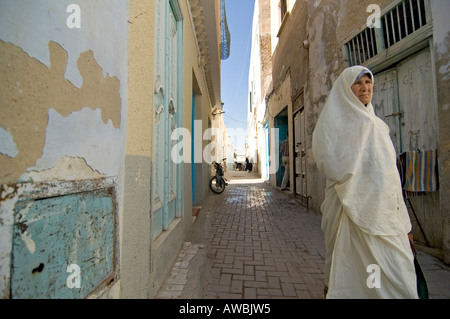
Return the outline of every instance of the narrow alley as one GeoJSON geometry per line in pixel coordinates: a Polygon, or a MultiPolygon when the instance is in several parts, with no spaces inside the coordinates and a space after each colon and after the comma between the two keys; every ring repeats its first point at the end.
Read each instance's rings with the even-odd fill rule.
{"type": "MultiPolygon", "coordinates": [[[[156,297],[162,299],[323,299],[325,251],[323,233],[320,228],[321,218],[319,214],[309,211],[287,193],[278,190],[264,182],[252,173],[242,172],[229,172],[226,176],[230,183],[223,194],[218,195],[210,194],[195,220],[193,233],[185,244],[168,278],[156,297]]],[[[430,299],[450,298],[450,293],[447,288],[450,281],[450,268],[435,258],[419,250],[418,255],[429,286],[430,299]]]]}
{"type": "MultiPolygon", "coordinates": [[[[210,195],[201,210],[195,223],[194,232],[191,238],[192,243],[204,243],[206,265],[200,274],[204,279],[192,282],[203,282],[203,293],[196,295],[201,298],[222,299],[293,298],[323,298],[323,275],[324,250],[323,237],[320,228],[320,216],[311,212],[283,193],[279,192],[258,178],[256,174],[245,172],[228,172],[229,185],[222,195],[210,195]]],[[[157,297],[163,298],[172,297],[192,297],[195,292],[187,285],[182,296],[178,279],[186,280],[182,273],[175,271],[157,297]]],[[[182,258],[187,255],[182,253],[182,258]]]]}
{"type": "MultiPolygon", "coordinates": [[[[348,172],[338,169],[341,176],[365,176],[348,192],[359,219],[358,233],[386,224],[386,230],[372,235],[404,233],[408,212],[411,222],[411,233],[418,244],[418,259],[424,271],[431,299],[450,298],[450,137],[449,0],[351,0],[329,1],[307,0],[107,0],[87,1],[17,0],[0,3],[0,299],[158,299],[217,299],[323,299],[325,278],[325,248],[321,209],[330,180],[320,162],[329,161],[359,168],[348,172]],[[214,160],[221,164],[230,183],[222,194],[215,195],[210,188],[211,177],[222,172],[210,164],[214,160]],[[342,112],[323,121],[331,103],[343,100],[351,104],[338,103],[342,112]],[[391,217],[396,207],[405,221],[392,228],[391,217]],[[367,153],[354,139],[371,146],[367,153]],[[345,90],[334,90],[344,78],[345,90]],[[340,143],[321,135],[319,131],[328,133],[340,143]],[[317,143],[329,152],[317,152],[317,143]],[[408,207],[398,205],[402,195],[408,207]],[[401,185],[393,172],[397,167],[401,185]],[[391,189],[397,182],[397,197],[391,189]]],[[[368,261],[333,273],[335,279],[365,278],[368,261]]],[[[354,248],[344,257],[369,255],[367,246],[354,256],[354,248]]],[[[333,227],[344,220],[336,218],[330,226],[341,234],[354,234],[333,227]]],[[[396,272],[414,277],[411,266],[408,273],[397,267],[396,272]]],[[[353,293],[355,285],[346,282],[341,285],[353,293]]],[[[347,266],[349,260],[345,258],[335,264],[347,266]]]]}

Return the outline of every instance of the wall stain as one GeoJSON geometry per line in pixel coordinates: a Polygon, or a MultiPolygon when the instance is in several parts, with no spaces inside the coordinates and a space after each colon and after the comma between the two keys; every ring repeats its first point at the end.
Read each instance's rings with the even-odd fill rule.
{"type": "Polygon", "coordinates": [[[111,120],[115,128],[120,128],[121,115],[120,83],[118,77],[103,76],[103,71],[96,60],[91,50],[82,53],[78,59],[77,66],[83,79],[83,83],[81,89],[76,87],[64,77],[68,58],[68,54],[58,43],[50,41],[48,45],[50,53],[50,68],[31,57],[15,44],[0,41],[0,126],[10,133],[18,149],[18,154],[13,158],[0,153],[0,184],[15,183],[28,167],[32,167],[41,156],[45,143],[45,134],[48,121],[48,112],[51,107],[64,117],[85,107],[93,109],[101,108],[102,120],[106,123],[111,120]]]}

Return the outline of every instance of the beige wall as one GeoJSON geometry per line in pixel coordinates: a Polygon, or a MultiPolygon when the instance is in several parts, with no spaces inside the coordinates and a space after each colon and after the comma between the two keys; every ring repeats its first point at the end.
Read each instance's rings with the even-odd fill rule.
{"type": "Polygon", "coordinates": [[[128,116],[126,138],[124,177],[124,206],[120,221],[121,245],[121,283],[120,298],[150,298],[153,285],[151,263],[152,232],[150,206],[152,157],[153,151],[153,103],[154,63],[154,36],[149,36],[154,34],[154,4],[150,2],[131,0],[129,4],[130,15],[129,30],[128,63],[129,72],[128,85],[128,116]]]}
{"type": "Polygon", "coordinates": [[[433,36],[434,54],[436,78],[436,93],[438,112],[439,134],[439,160],[440,170],[439,174],[440,190],[440,204],[443,224],[437,223],[439,228],[442,224],[443,231],[442,247],[446,263],[450,263],[450,85],[448,80],[450,71],[448,65],[450,58],[450,23],[448,17],[448,13],[450,9],[450,2],[443,0],[431,1],[432,13],[435,31],[433,36]]]}
{"type": "MultiPolygon", "coordinates": [[[[128,213],[123,215],[122,266],[121,298],[153,298],[168,275],[181,247],[189,233],[193,222],[192,211],[192,178],[191,163],[183,163],[183,183],[182,187],[183,197],[183,216],[174,220],[166,231],[153,240],[151,234],[152,230],[150,209],[153,128],[154,62],[154,3],[145,1],[130,0],[130,19],[129,40],[129,101],[125,169],[125,189],[124,210],[128,213]],[[136,233],[143,234],[136,237],[136,233]]],[[[183,84],[183,108],[177,112],[183,112],[183,121],[182,126],[192,133],[192,92],[196,90],[196,119],[202,121],[202,136],[211,121],[211,106],[203,67],[200,57],[188,4],[187,0],[179,1],[183,22],[183,84]]],[[[200,177],[198,191],[202,199],[207,194],[209,177],[209,164],[203,163],[197,164],[196,171],[200,177]]],[[[211,142],[200,140],[202,149],[211,142]]]]}

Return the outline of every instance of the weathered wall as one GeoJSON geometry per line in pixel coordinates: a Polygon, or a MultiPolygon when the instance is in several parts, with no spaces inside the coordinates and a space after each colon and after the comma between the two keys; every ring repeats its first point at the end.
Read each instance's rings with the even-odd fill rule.
{"type": "MultiPolygon", "coordinates": [[[[308,191],[312,196],[311,205],[314,210],[320,211],[320,205],[323,200],[323,190],[325,186],[324,177],[317,171],[310,147],[312,134],[316,122],[334,82],[337,77],[347,65],[342,47],[349,40],[365,27],[367,19],[371,12],[366,11],[368,5],[374,1],[348,1],[339,2],[329,1],[309,1],[308,11],[309,15],[308,27],[309,35],[309,72],[307,85],[305,89],[305,105],[307,120],[307,131],[309,147],[308,152],[308,191]]],[[[448,261],[450,244],[448,198],[449,173],[448,156],[449,151],[448,108],[448,68],[449,24],[444,12],[448,12],[450,3],[444,0],[425,2],[429,5],[433,26],[433,35],[430,49],[434,56],[431,60],[435,87],[438,113],[439,137],[439,178],[440,188],[439,193],[433,193],[418,199],[413,199],[413,203],[420,209],[416,212],[426,232],[433,247],[443,248],[445,257],[448,261]],[[428,211],[431,206],[435,211],[428,211]]],[[[403,45],[402,50],[382,53],[388,57],[393,54],[399,55],[407,50],[411,56],[424,47],[417,45],[413,48],[403,45]]],[[[382,14],[399,2],[397,1],[378,1],[382,14]]],[[[408,56],[404,54],[400,57],[392,58],[392,65],[385,64],[379,67],[377,73],[387,67],[392,67],[408,56]]],[[[413,230],[417,239],[423,241],[422,236],[412,214],[413,230]]],[[[414,43],[410,40],[402,43],[414,43]]]]}
{"type": "Polygon", "coordinates": [[[98,175],[118,175],[121,162],[119,155],[124,147],[116,141],[123,141],[121,123],[123,102],[121,98],[127,87],[120,84],[120,78],[126,80],[126,63],[122,58],[126,50],[126,25],[118,17],[123,6],[105,10],[106,2],[100,2],[90,11],[81,9],[82,25],[80,29],[69,29],[65,23],[69,15],[66,11],[68,5],[63,2],[55,4],[51,1],[32,2],[31,1],[1,3],[1,17],[2,101],[2,116],[0,125],[8,139],[2,139],[2,146],[7,150],[0,150],[1,183],[13,183],[30,179],[28,172],[34,172],[33,179],[38,180],[37,172],[54,168],[60,160],[69,173],[58,170],[58,179],[71,179],[84,178],[73,175],[69,163],[73,161],[80,165],[80,158],[85,160],[94,177],[98,175]],[[98,32],[92,32],[100,26],[100,21],[118,30],[114,33],[99,28],[98,32]],[[114,48],[115,54],[111,54],[111,47],[104,45],[118,40],[122,44],[114,48]],[[14,157],[7,149],[18,149],[14,157]],[[91,13],[98,10],[96,15],[91,13]]]}
{"type": "Polygon", "coordinates": [[[308,42],[309,46],[308,81],[305,90],[306,139],[305,139],[307,154],[307,188],[310,199],[310,207],[316,211],[320,211],[320,205],[323,200],[323,191],[325,182],[318,172],[313,159],[311,147],[312,143],[312,133],[319,114],[325,102],[333,83],[343,68],[336,39],[336,31],[339,21],[340,16],[335,13],[339,11],[339,5],[333,1],[322,1],[317,8],[310,0],[308,8],[308,42]]]}
{"type": "Polygon", "coordinates": [[[259,19],[258,17],[260,39],[259,40],[260,44],[261,64],[261,75],[262,73],[261,82],[261,92],[260,101],[263,101],[265,99],[265,95],[269,86],[272,81],[272,58],[271,41],[270,30],[271,26],[270,15],[270,0],[258,0],[260,4],[258,5],[259,11],[259,19]]]}
{"type": "Polygon", "coordinates": [[[374,4],[380,6],[380,9],[383,10],[392,4],[393,0],[379,0],[375,1],[371,0],[342,0],[336,10],[337,23],[336,28],[336,38],[339,42],[345,39],[350,35],[354,35],[362,28],[366,26],[367,19],[374,11],[367,12],[368,6],[374,4]]]}
{"type": "MultiPolygon", "coordinates": [[[[285,107],[287,107],[290,145],[294,143],[293,115],[292,99],[302,91],[306,83],[308,74],[308,56],[307,45],[303,44],[307,37],[307,3],[303,1],[296,1],[288,15],[285,18],[281,30],[277,30],[278,37],[278,41],[272,57],[272,68],[270,73],[272,77],[272,92],[270,92],[269,109],[269,127],[274,127],[274,117],[285,107]]],[[[294,176],[294,154],[290,153],[290,185],[294,185],[295,181],[294,176]]],[[[270,180],[272,185],[276,185],[276,176],[272,174],[270,180]]],[[[272,24],[276,24],[276,18],[272,17],[272,24]]],[[[280,137],[282,141],[285,137],[280,137]]]]}
{"type": "Polygon", "coordinates": [[[440,200],[441,212],[443,219],[443,241],[442,246],[446,263],[450,263],[450,86],[449,82],[450,74],[449,65],[450,61],[450,23],[448,18],[448,14],[450,7],[450,2],[443,0],[431,1],[431,5],[434,27],[433,39],[435,51],[434,57],[436,74],[438,111],[439,135],[439,166],[440,200]]]}
{"type": "MultiPolygon", "coordinates": [[[[319,115],[335,80],[347,65],[344,59],[344,54],[341,49],[346,39],[357,34],[358,30],[364,27],[368,18],[367,6],[375,3],[369,0],[357,1],[345,0],[340,2],[332,1],[308,1],[308,17],[309,67],[308,83],[305,92],[305,98],[307,145],[307,164],[308,192],[312,197],[310,203],[314,210],[319,211],[324,197],[325,181],[323,176],[317,170],[311,151],[312,134],[319,115]]],[[[384,0],[375,2],[383,8],[392,1],[384,0]]]]}
{"type": "MultiPolygon", "coordinates": [[[[11,184],[15,192],[2,194],[1,214],[8,222],[1,225],[1,236],[16,231],[13,210],[20,211],[19,199],[27,198],[29,189],[34,188],[33,199],[41,199],[51,196],[76,196],[83,189],[96,198],[96,187],[100,187],[102,177],[113,190],[107,193],[114,204],[109,212],[116,228],[122,207],[122,174],[127,102],[127,73],[128,1],[112,1],[103,0],[94,2],[78,1],[79,11],[70,10],[71,1],[24,1],[5,1],[0,4],[0,90],[2,98],[0,102],[1,115],[0,120],[0,184],[11,184]],[[70,23],[79,18],[81,27],[73,27],[70,23]]],[[[61,241],[66,243],[65,252],[76,251],[79,238],[68,232],[53,243],[43,239],[34,243],[39,250],[51,255],[61,241]]],[[[9,263],[11,239],[3,240],[0,254],[2,275],[9,263]]],[[[44,209],[39,214],[41,221],[50,225],[55,221],[51,212],[36,204],[37,209],[44,209]]],[[[58,203],[64,211],[70,197],[61,197],[58,203]]],[[[118,231],[114,230],[113,242],[106,243],[112,247],[118,242],[118,231]]],[[[119,257],[119,250],[115,248],[114,257],[119,257]]],[[[37,225],[30,220],[29,229],[37,225]]],[[[79,254],[88,252],[80,249],[79,254]]],[[[93,212],[90,217],[96,219],[93,212]]]]}
{"type": "Polygon", "coordinates": [[[293,97],[301,91],[307,80],[308,60],[308,52],[303,43],[307,38],[307,4],[303,1],[296,1],[283,26],[281,32],[279,32],[279,38],[278,43],[273,55],[272,73],[273,87],[278,88],[284,80],[289,71],[292,84],[290,96],[293,97]]]}

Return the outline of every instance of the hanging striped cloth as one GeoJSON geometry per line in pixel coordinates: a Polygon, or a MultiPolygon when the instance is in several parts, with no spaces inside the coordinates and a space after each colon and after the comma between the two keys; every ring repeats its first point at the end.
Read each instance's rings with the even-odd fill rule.
{"type": "Polygon", "coordinates": [[[437,150],[423,150],[419,151],[404,152],[405,162],[404,183],[403,188],[408,191],[415,192],[428,192],[437,191],[438,187],[437,160],[437,150]]]}

